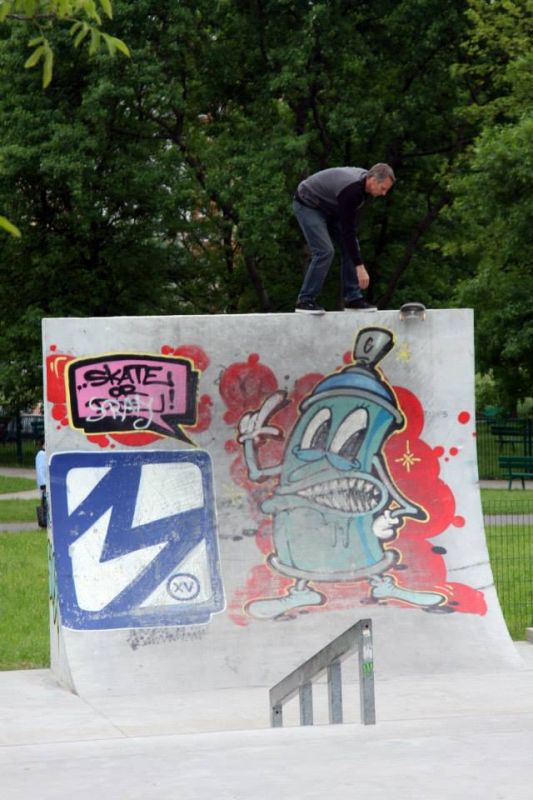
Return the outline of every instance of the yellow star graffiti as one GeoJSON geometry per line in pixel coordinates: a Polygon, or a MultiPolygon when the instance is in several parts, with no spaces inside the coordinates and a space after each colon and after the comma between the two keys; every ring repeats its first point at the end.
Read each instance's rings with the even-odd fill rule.
{"type": "Polygon", "coordinates": [[[412,353],[410,348],[407,343],[402,343],[398,348],[396,353],[396,357],[398,361],[403,362],[407,362],[411,359],[412,353]]]}
{"type": "Polygon", "coordinates": [[[411,468],[417,462],[421,462],[420,458],[416,457],[410,449],[410,444],[408,439],[406,442],[406,452],[399,458],[395,459],[395,462],[401,463],[409,473],[411,468]]]}

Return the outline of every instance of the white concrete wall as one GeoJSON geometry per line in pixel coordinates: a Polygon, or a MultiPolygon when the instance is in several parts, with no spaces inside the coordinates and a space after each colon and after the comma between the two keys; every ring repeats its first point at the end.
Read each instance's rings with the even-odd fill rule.
{"type": "Polygon", "coordinates": [[[46,368],[46,437],[52,476],[52,581],[55,599],[51,611],[52,667],[61,681],[81,694],[187,690],[271,685],[362,616],[374,620],[376,672],[381,674],[507,667],[517,663],[500,611],[486,549],[477,480],[475,433],[472,313],[467,310],[429,311],[425,320],[400,321],[398,312],[335,313],[309,318],[299,314],[152,318],[48,319],[42,325],[46,368]],[[374,366],[354,361],[354,343],[359,333],[359,355],[385,345],[374,366]]]}

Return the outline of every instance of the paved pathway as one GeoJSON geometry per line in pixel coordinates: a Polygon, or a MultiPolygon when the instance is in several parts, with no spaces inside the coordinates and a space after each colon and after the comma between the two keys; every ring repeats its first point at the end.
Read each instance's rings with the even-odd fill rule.
{"type": "Polygon", "coordinates": [[[46,534],[46,530],[39,527],[36,520],[35,523],[31,522],[0,522],[0,533],[6,532],[17,533],[24,531],[41,531],[46,534]]]}
{"type": "Polygon", "coordinates": [[[31,468],[13,467],[6,467],[0,466],[0,475],[6,476],[21,477],[29,478],[35,480],[35,470],[31,468]]]}
{"type": "MultiPolygon", "coordinates": [[[[508,489],[508,480],[480,480],[479,482],[480,488],[497,489],[508,489]]],[[[513,487],[511,491],[523,491],[520,482],[515,480],[513,483],[513,487]]],[[[525,482],[526,490],[533,490],[533,481],[526,480],[525,482]]]]}
{"type": "Polygon", "coordinates": [[[503,525],[508,526],[529,525],[533,524],[533,513],[515,513],[511,514],[484,515],[484,525],[503,525]]]}

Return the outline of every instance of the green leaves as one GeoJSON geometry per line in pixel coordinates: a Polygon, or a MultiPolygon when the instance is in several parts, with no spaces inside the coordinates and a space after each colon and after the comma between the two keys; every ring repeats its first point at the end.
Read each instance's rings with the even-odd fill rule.
{"type": "Polygon", "coordinates": [[[99,7],[109,19],[113,19],[113,9],[111,0],[100,0],[98,5],[92,0],[1,0],[0,5],[0,23],[21,22],[37,29],[41,33],[27,44],[34,49],[24,65],[27,70],[37,66],[42,60],[42,88],[47,88],[52,81],[54,64],[54,52],[49,40],[43,31],[49,29],[53,24],[62,23],[70,24],[70,34],[73,38],[74,47],[79,47],[84,41],[88,42],[89,55],[94,56],[99,52],[102,41],[105,42],[109,55],[114,56],[117,51],[130,58],[129,48],[122,40],[101,30],[102,18],[99,12],[99,7]]]}
{"type": "Polygon", "coordinates": [[[30,41],[27,45],[36,47],[23,66],[27,69],[32,68],[38,64],[41,59],[43,60],[42,84],[45,89],[50,83],[52,79],[54,58],[54,54],[49,42],[43,35],[30,41]]]}
{"type": "Polygon", "coordinates": [[[4,216],[0,215],[0,227],[16,238],[20,238],[21,234],[20,230],[4,216]]]}
{"type": "Polygon", "coordinates": [[[110,35],[104,32],[101,32],[101,36],[105,43],[111,56],[115,55],[116,50],[117,50],[127,57],[131,57],[130,51],[126,44],[120,39],[116,37],[110,35]]]}
{"type": "Polygon", "coordinates": [[[106,15],[110,18],[114,17],[113,16],[112,4],[111,4],[110,0],[100,0],[100,4],[106,15]]]}

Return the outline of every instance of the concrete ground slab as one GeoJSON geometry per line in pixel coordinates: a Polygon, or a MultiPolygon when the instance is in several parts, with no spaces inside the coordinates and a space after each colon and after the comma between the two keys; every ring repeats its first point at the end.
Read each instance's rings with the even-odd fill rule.
{"type": "MultiPolygon", "coordinates": [[[[415,800],[469,800],[473,796],[491,800],[532,800],[531,757],[533,750],[533,646],[522,642],[517,647],[525,666],[510,677],[500,673],[471,676],[430,675],[376,681],[377,725],[363,727],[357,720],[357,687],[353,685],[354,701],[347,704],[349,723],[342,726],[317,725],[307,728],[295,727],[295,708],[286,717],[289,725],[282,729],[268,729],[267,693],[263,688],[196,693],[182,697],[164,696],[91,698],[89,702],[60,688],[48,670],[4,673],[0,675],[0,776],[3,800],[25,800],[33,795],[43,800],[92,799],[97,795],[115,800],[153,800],[170,795],[186,800],[249,800],[347,798],[415,800]],[[231,719],[236,730],[227,730],[231,719]],[[227,729],[222,732],[216,730],[218,724],[227,729]]],[[[318,707],[326,687],[318,686],[318,707]]]]}
{"type": "Polygon", "coordinates": [[[5,800],[25,800],[37,793],[41,800],[53,800],[74,796],[80,800],[92,800],[96,795],[122,800],[150,800],[168,795],[190,800],[249,800],[266,800],[292,798],[347,800],[357,796],[373,800],[392,797],[412,800],[445,799],[454,800],[483,796],[484,800],[531,800],[529,772],[533,741],[532,717],[509,717],[479,725],[478,719],[464,718],[443,725],[439,721],[386,723],[373,729],[356,726],[223,733],[202,735],[155,737],[26,747],[4,754],[2,769],[5,800]]]}

